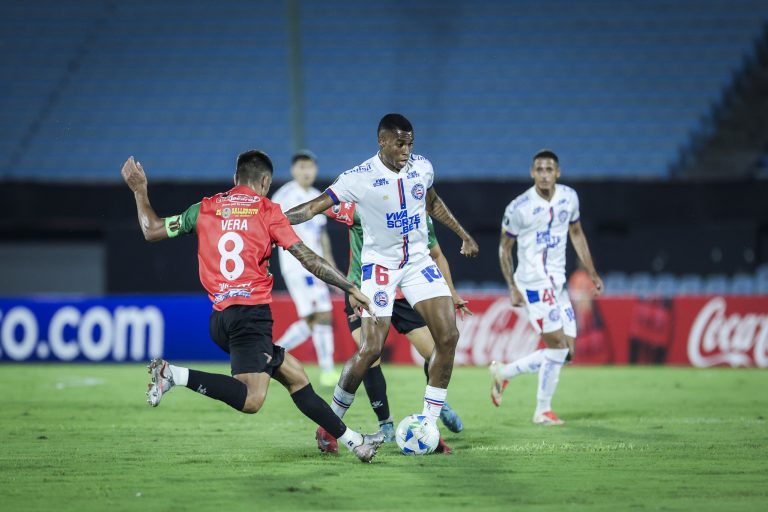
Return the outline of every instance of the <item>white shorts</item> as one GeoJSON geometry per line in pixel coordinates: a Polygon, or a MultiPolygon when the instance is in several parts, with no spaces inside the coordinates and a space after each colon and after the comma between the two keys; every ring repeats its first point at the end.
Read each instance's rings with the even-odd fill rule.
{"type": "Polygon", "coordinates": [[[550,333],[563,329],[566,336],[575,338],[577,333],[574,311],[567,291],[562,284],[557,288],[531,288],[520,285],[519,288],[526,302],[526,310],[531,324],[538,333],[550,333]]]}
{"type": "Polygon", "coordinates": [[[298,273],[283,276],[290,295],[296,307],[298,316],[303,318],[315,313],[332,311],[332,306],[330,292],[326,284],[315,276],[298,273]]]}
{"type": "MultiPolygon", "coordinates": [[[[361,292],[370,298],[373,310],[378,317],[387,317],[391,316],[398,286],[411,306],[415,306],[418,302],[438,297],[451,297],[450,290],[442,274],[431,257],[426,256],[417,261],[409,263],[402,269],[390,269],[371,263],[362,264],[361,285],[361,292]]],[[[368,311],[364,311],[363,316],[369,317],[368,311]]]]}

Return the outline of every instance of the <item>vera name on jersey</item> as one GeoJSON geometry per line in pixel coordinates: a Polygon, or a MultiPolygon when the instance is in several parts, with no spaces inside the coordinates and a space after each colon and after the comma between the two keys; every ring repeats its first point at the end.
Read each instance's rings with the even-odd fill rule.
{"type": "Polygon", "coordinates": [[[248,230],[248,219],[228,219],[226,220],[221,220],[221,227],[222,231],[247,230],[248,230]]]}
{"type": "Polygon", "coordinates": [[[399,211],[391,212],[386,214],[387,224],[387,228],[400,230],[400,234],[404,235],[415,229],[418,229],[421,223],[420,213],[412,216],[408,216],[408,210],[397,210],[399,211]]]}

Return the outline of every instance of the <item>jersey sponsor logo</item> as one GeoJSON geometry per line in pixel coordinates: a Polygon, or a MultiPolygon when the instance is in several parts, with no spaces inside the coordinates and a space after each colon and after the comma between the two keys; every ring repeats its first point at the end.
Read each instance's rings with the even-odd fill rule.
{"type": "Polygon", "coordinates": [[[385,178],[379,178],[373,181],[373,187],[377,187],[384,186],[389,184],[389,181],[385,178]]]}
{"type": "Polygon", "coordinates": [[[239,204],[251,204],[255,203],[260,202],[261,198],[257,196],[253,196],[245,194],[233,194],[231,195],[225,195],[219,196],[216,200],[217,203],[225,202],[229,202],[239,204]]]}
{"type": "Polygon", "coordinates": [[[362,164],[344,172],[343,174],[349,174],[358,173],[369,172],[373,169],[371,163],[365,163],[367,164],[362,164]]]}
{"type": "Polygon", "coordinates": [[[373,301],[378,307],[382,308],[387,306],[389,302],[388,294],[384,290],[380,290],[375,293],[373,297],[373,301]]]}
{"type": "Polygon", "coordinates": [[[400,230],[399,233],[404,235],[415,229],[418,229],[421,223],[420,213],[412,216],[408,216],[408,210],[397,210],[399,211],[388,213],[386,214],[387,228],[400,230]]]}
{"type": "Polygon", "coordinates": [[[552,322],[556,322],[560,320],[560,314],[559,309],[551,309],[549,313],[549,318],[552,322]]]}
{"type": "Polygon", "coordinates": [[[419,183],[416,183],[412,188],[411,193],[415,200],[422,200],[425,194],[425,189],[423,184],[419,183]]]}
{"type": "Polygon", "coordinates": [[[558,246],[562,237],[552,235],[549,230],[546,231],[540,231],[536,233],[536,244],[545,244],[549,248],[553,248],[558,246]]]}
{"type": "Polygon", "coordinates": [[[539,206],[534,209],[532,213],[533,215],[537,215],[537,214],[542,212],[544,209],[544,208],[539,206]]]}
{"type": "Polygon", "coordinates": [[[411,154],[411,155],[410,159],[414,161],[426,161],[427,159],[421,155],[411,154]]]}
{"type": "Polygon", "coordinates": [[[561,223],[565,223],[566,222],[568,218],[568,214],[567,211],[564,210],[559,212],[558,217],[561,223]]]}
{"type": "Polygon", "coordinates": [[[557,204],[558,205],[567,203],[567,199],[566,198],[562,198],[557,204]]]}
{"type": "Polygon", "coordinates": [[[220,216],[226,219],[232,216],[237,217],[241,217],[252,216],[258,214],[259,208],[228,207],[222,208],[224,209],[217,209],[215,213],[216,216],[220,216]]]}
{"type": "Polygon", "coordinates": [[[246,289],[236,288],[232,288],[223,293],[214,294],[214,304],[217,304],[223,301],[233,297],[238,297],[251,298],[251,291],[246,289]]]}
{"type": "Polygon", "coordinates": [[[418,171],[414,170],[413,171],[409,171],[406,176],[407,179],[414,179],[420,177],[420,175],[418,171]]]}

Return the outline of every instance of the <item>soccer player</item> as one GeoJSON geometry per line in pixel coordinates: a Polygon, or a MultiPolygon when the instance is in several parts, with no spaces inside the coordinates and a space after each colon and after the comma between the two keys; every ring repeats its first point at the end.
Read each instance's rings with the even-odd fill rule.
{"type": "Polygon", "coordinates": [[[575,350],[576,327],[574,312],[565,285],[565,254],[567,239],[570,233],[573,246],[595,286],[596,293],[602,293],[603,283],[594,266],[585,235],[580,224],[579,199],[573,188],[555,183],[560,176],[558,155],[547,149],[535,154],[530,172],[534,185],[507,205],[503,221],[499,252],[501,269],[509,288],[512,306],[525,308],[531,324],[542,336],[546,347],[507,365],[492,362],[490,369],[492,377],[491,400],[497,407],[501,405],[502,394],[510,379],[524,373],[538,372],[537,405],[532,422],[541,425],[561,425],[565,423],[552,411],[551,402],[557,386],[562,365],[575,350]],[[517,270],[513,268],[512,251],[517,241],[517,270]]]}
{"type": "MultiPolygon", "coordinates": [[[[321,371],[320,385],[331,388],[337,381],[340,374],[334,370],[334,341],[332,323],[332,305],[329,290],[325,283],[317,279],[289,252],[281,248],[279,252],[280,269],[291,297],[296,307],[299,320],[290,325],[283,335],[276,343],[288,351],[303,343],[311,334],[321,371]]],[[[277,190],[272,197],[273,202],[279,204],[283,211],[314,198],[321,192],[312,186],[318,171],[315,155],[307,150],[296,153],[292,158],[291,173],[293,179],[277,190]]],[[[326,230],[326,217],[318,216],[295,227],[296,233],[308,248],[321,255],[328,261],[333,262],[330,240],[326,230]]]]}
{"type": "MultiPolygon", "coordinates": [[[[286,214],[292,224],[303,223],[339,202],[354,202],[360,216],[364,237],[361,259],[361,291],[372,298],[372,308],[378,321],[367,311],[363,311],[361,346],[347,362],[334,392],[332,407],[341,418],[347,411],[366,372],[381,355],[390,325],[396,290],[399,285],[406,299],[425,321],[436,345],[430,359],[428,384],[424,394],[423,415],[435,426],[446,399],[459,334],[457,328],[453,301],[444,277],[429,255],[426,215],[444,224],[462,239],[461,255],[475,257],[479,250],[476,242],[455,218],[433,187],[434,175],[432,164],[424,157],[412,154],[414,135],[412,124],[401,114],[387,114],[380,121],[377,132],[379,152],[361,164],[341,174],[325,192],[313,200],[290,209],[286,214]]],[[[359,307],[356,297],[350,296],[350,304],[354,310],[359,307]]]]}
{"type": "Polygon", "coordinates": [[[141,165],[130,156],[120,172],[134,195],[141,229],[146,240],[154,242],[192,233],[197,233],[200,281],[214,304],[210,322],[210,335],[217,345],[230,355],[232,377],[172,365],[159,358],[152,360],[149,367],[152,382],[147,389],[148,402],[153,407],[158,406],[163,396],[176,386],[184,386],[203,395],[222,401],[236,410],[252,414],[258,412],[265,400],[271,377],[286,387],[298,409],[337,438],[362,461],[370,462],[383,439],[383,434],[362,435],[347,428],[333,410],[315,393],[299,361],[272,342],[271,291],[273,279],[266,269],[273,243],[288,250],[309,270],[319,278],[346,291],[365,308],[369,308],[368,299],[336,269],[304,245],[296,235],[281,210],[265,197],[272,180],[273,167],[268,155],[253,149],[238,156],[233,189],[203,199],[179,215],[163,218],[158,217],[149,201],[146,176],[141,165]]]}
{"type": "MultiPolygon", "coordinates": [[[[425,322],[403,297],[398,293],[394,303],[391,322],[396,331],[407,336],[409,340],[425,360],[424,371],[428,380],[428,362],[434,348],[434,342],[425,322]]],[[[325,210],[325,215],[349,227],[350,258],[347,279],[359,287],[361,282],[361,254],[363,243],[363,229],[354,203],[344,202],[325,210]]],[[[386,387],[386,380],[380,366],[381,360],[377,359],[366,373],[363,382],[372,407],[378,419],[381,431],[385,434],[385,442],[393,442],[395,438],[394,423],[390,413],[386,387]]],[[[464,300],[457,293],[452,282],[449,265],[438,243],[431,218],[427,215],[428,237],[428,247],[430,255],[445,278],[450,290],[455,307],[463,314],[472,314],[464,300]]],[[[461,419],[446,401],[439,417],[448,429],[455,433],[461,432],[463,425],[461,419]]],[[[346,313],[351,334],[356,343],[360,345],[361,320],[346,299],[346,313]]],[[[436,452],[448,454],[452,451],[441,437],[436,452]]],[[[321,444],[328,436],[324,435],[319,437],[321,444]]],[[[324,446],[320,449],[333,451],[330,447],[324,446]]]]}

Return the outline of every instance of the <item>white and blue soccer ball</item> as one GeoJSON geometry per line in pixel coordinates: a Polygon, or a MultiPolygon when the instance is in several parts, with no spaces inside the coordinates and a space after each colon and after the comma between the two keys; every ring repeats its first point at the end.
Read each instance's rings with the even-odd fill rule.
{"type": "Polygon", "coordinates": [[[422,415],[413,414],[403,419],[399,424],[396,431],[396,441],[402,452],[407,455],[425,455],[434,452],[438,445],[440,436],[439,430],[433,421],[427,421],[427,417],[422,415]]]}

